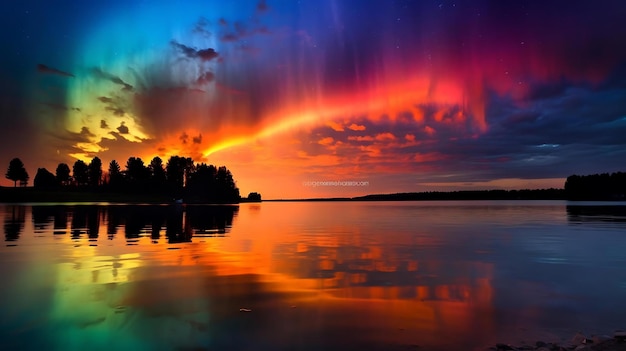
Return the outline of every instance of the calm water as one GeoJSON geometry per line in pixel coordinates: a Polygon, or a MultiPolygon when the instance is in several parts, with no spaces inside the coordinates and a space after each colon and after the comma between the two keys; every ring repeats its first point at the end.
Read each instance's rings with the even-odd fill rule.
{"type": "Polygon", "coordinates": [[[513,343],[569,339],[578,329],[589,335],[626,327],[626,206],[603,206],[558,202],[496,202],[308,203],[253,203],[238,206],[34,205],[0,205],[0,220],[5,236],[0,251],[0,349],[33,350],[378,350],[481,349],[499,341],[513,343]]]}

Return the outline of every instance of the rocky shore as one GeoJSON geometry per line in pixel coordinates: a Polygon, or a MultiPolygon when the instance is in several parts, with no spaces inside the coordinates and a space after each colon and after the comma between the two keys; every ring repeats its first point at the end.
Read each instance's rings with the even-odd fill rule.
{"type": "Polygon", "coordinates": [[[571,340],[565,343],[561,344],[538,341],[533,345],[518,345],[498,344],[488,349],[492,351],[580,351],[626,351],[626,331],[615,331],[612,336],[602,335],[586,336],[580,332],[573,336],[571,340]]]}

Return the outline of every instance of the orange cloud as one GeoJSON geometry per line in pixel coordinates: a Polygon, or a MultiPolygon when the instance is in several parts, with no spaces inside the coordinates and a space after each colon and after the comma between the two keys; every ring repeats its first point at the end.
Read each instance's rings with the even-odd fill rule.
{"type": "Polygon", "coordinates": [[[375,140],[380,141],[391,141],[396,139],[396,138],[392,133],[386,132],[385,133],[381,133],[376,135],[375,140]]]}
{"type": "Polygon", "coordinates": [[[349,127],[348,125],[348,129],[355,131],[363,131],[367,128],[365,126],[356,124],[357,123],[352,123],[349,127]]]}
{"type": "Polygon", "coordinates": [[[341,132],[345,130],[342,124],[338,122],[332,121],[328,121],[327,124],[330,127],[335,131],[337,131],[341,132]]]}
{"type": "Polygon", "coordinates": [[[323,145],[329,145],[333,144],[334,140],[332,137],[326,137],[318,141],[318,144],[323,145]]]}

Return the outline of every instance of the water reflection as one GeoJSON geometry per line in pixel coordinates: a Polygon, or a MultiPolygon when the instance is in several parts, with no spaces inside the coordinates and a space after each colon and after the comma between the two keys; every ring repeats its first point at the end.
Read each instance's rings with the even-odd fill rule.
{"type": "MultiPolygon", "coordinates": [[[[102,224],[105,223],[107,239],[112,240],[122,228],[128,245],[135,245],[140,237],[149,236],[156,243],[164,232],[168,243],[191,242],[193,237],[224,236],[232,226],[233,220],[238,211],[238,206],[188,206],[174,205],[170,206],[148,205],[103,206],[97,205],[57,206],[38,205],[32,207],[32,217],[35,233],[47,233],[52,225],[54,234],[65,234],[69,231],[72,239],[77,240],[86,237],[89,242],[96,243],[99,237],[102,224]]],[[[16,241],[24,226],[26,206],[10,206],[5,209],[4,229],[6,241],[16,241]]]]}
{"type": "Polygon", "coordinates": [[[546,339],[536,334],[536,329],[567,325],[575,331],[586,327],[578,322],[593,323],[605,320],[609,328],[624,317],[618,312],[626,307],[622,297],[626,283],[626,240],[622,234],[624,224],[597,232],[595,223],[574,224],[578,209],[566,209],[565,204],[475,203],[415,204],[267,203],[236,206],[0,206],[6,237],[10,226],[21,228],[11,247],[0,247],[0,272],[7,283],[0,287],[0,308],[13,317],[0,321],[0,340],[8,340],[12,349],[82,349],[88,344],[92,350],[181,349],[329,350],[421,350],[478,349],[499,341],[519,343],[519,335],[528,329],[535,331],[527,340],[546,339]],[[545,257],[561,258],[559,265],[545,261],[545,257]]]}
{"type": "Polygon", "coordinates": [[[22,206],[8,206],[4,214],[5,215],[4,222],[5,241],[17,241],[24,227],[25,219],[25,208],[22,206]]]}
{"type": "Polygon", "coordinates": [[[569,221],[576,223],[589,222],[602,222],[607,223],[626,222],[626,205],[568,205],[566,208],[569,221]]]}

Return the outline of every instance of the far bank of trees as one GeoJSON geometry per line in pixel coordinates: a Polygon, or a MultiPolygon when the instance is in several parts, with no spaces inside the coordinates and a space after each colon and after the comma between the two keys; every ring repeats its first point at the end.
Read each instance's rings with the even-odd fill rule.
{"type": "MultiPolygon", "coordinates": [[[[114,159],[106,167],[99,158],[95,157],[88,163],[78,159],[72,166],[61,162],[57,167],[54,174],[45,168],[39,168],[33,182],[34,188],[47,190],[54,189],[63,190],[120,193],[160,195],[166,196],[172,199],[183,199],[187,202],[230,203],[239,202],[240,198],[239,190],[231,172],[224,166],[219,167],[202,163],[195,164],[191,158],[176,156],[171,156],[165,164],[162,159],[156,156],[146,165],[142,159],[137,157],[130,157],[123,167],[114,159]]],[[[29,178],[22,162],[18,159],[13,159],[10,164],[5,177],[25,186],[29,178]]]]}
{"type": "Polygon", "coordinates": [[[626,173],[622,172],[611,173],[607,173],[587,175],[582,176],[576,175],[572,175],[567,178],[565,185],[565,190],[568,200],[626,200],[626,173]]]}

